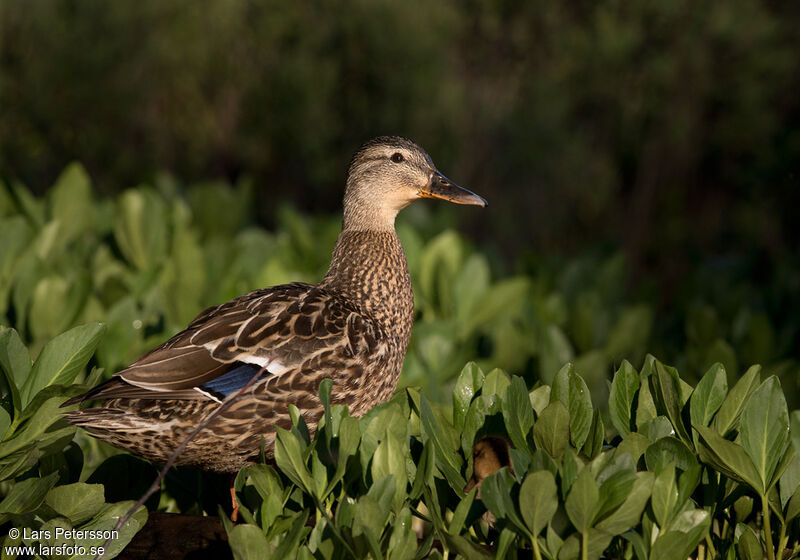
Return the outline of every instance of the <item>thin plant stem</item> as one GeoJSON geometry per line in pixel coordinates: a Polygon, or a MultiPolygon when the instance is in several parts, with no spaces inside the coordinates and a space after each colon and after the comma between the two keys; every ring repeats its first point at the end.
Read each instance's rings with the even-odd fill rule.
{"type": "Polygon", "coordinates": [[[710,534],[707,534],[705,540],[706,542],[709,555],[710,558],[716,558],[717,554],[710,534]]]}
{"type": "Polygon", "coordinates": [[[581,556],[582,560],[588,560],[588,528],[582,535],[582,545],[581,556]]]}
{"type": "Polygon", "coordinates": [[[542,560],[542,558],[538,545],[538,540],[536,536],[534,536],[532,540],[533,548],[533,549],[535,560],[542,560]]]}
{"type": "MultiPolygon", "coordinates": [[[[141,497],[114,526],[114,531],[118,531],[147,500],[159,489],[164,478],[179,456],[183,452],[190,442],[218,416],[232,405],[266,370],[263,366],[242,388],[207,415],[170,455],[167,461],[156,478],[148,489],[141,497]]],[[[111,542],[111,536],[102,545],[103,553],[95,556],[94,560],[101,560],[111,542]]]]}
{"type": "Polygon", "coordinates": [[[775,560],[775,554],[771,530],[770,511],[767,496],[761,495],[763,523],[763,530],[765,534],[765,544],[767,551],[768,560],[775,560]]]}

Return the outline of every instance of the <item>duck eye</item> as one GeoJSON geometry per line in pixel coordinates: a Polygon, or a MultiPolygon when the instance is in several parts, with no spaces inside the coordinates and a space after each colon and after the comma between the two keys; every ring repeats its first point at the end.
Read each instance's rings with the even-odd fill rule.
{"type": "Polygon", "coordinates": [[[401,153],[397,152],[396,152],[390,158],[392,162],[397,163],[401,163],[406,160],[405,159],[401,153]]]}

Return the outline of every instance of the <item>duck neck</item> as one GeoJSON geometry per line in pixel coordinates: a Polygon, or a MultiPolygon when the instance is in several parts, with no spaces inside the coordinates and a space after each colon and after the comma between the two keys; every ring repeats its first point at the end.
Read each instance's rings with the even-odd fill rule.
{"type": "Polygon", "coordinates": [[[380,231],[344,229],[337,240],[330,267],[321,285],[334,290],[361,306],[361,310],[385,326],[389,332],[395,332],[407,339],[413,319],[413,295],[404,252],[398,237],[393,229],[380,231]]]}

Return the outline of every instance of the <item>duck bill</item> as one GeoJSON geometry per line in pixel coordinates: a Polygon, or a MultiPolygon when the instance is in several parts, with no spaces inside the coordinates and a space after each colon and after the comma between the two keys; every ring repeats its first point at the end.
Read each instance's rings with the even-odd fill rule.
{"type": "Polygon", "coordinates": [[[487,201],[480,196],[470,191],[455,184],[437,171],[434,171],[429,182],[425,187],[418,190],[418,195],[421,197],[440,199],[459,204],[480,206],[485,207],[488,205],[487,201]]]}

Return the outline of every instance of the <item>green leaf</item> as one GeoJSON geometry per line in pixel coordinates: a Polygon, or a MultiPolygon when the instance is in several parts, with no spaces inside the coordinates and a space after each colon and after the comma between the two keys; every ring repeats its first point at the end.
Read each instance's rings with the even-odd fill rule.
{"type": "Polygon", "coordinates": [[[707,371],[697,386],[691,397],[690,404],[690,414],[692,424],[697,424],[708,425],[715,414],[722,404],[728,392],[726,371],[721,363],[716,363],[707,371]]]}
{"type": "Polygon", "coordinates": [[[547,406],[535,424],[533,429],[534,439],[537,448],[545,450],[549,455],[555,459],[560,459],[564,452],[569,442],[569,413],[561,401],[557,400],[547,406]]]}
{"type": "Polygon", "coordinates": [[[676,467],[684,471],[694,467],[698,464],[695,453],[685,444],[676,438],[672,437],[665,437],[658,440],[647,448],[645,452],[645,459],[648,470],[655,472],[659,472],[667,463],[674,462],[676,467]]]}
{"type": "Polygon", "coordinates": [[[499,519],[508,519],[520,530],[527,532],[528,528],[518,513],[515,503],[511,496],[511,490],[515,482],[514,476],[505,467],[485,478],[481,484],[481,499],[490,511],[499,519]]]}
{"type": "Polygon", "coordinates": [[[585,533],[591,526],[593,520],[598,510],[600,498],[599,489],[591,472],[591,469],[585,468],[579,473],[575,482],[572,486],[569,494],[565,503],[566,512],[571,522],[580,533],[585,533]]]}
{"type": "Polygon", "coordinates": [[[328,486],[322,494],[321,499],[326,499],[335,486],[344,476],[346,471],[348,459],[356,453],[361,438],[360,425],[358,420],[349,416],[345,416],[340,422],[338,434],[339,440],[339,448],[337,458],[337,467],[335,472],[329,481],[328,486]]]}
{"type": "MultiPolygon", "coordinates": [[[[587,560],[598,560],[603,557],[603,552],[607,549],[613,536],[601,531],[589,528],[588,533],[587,560]]],[[[576,560],[581,558],[581,538],[579,534],[573,533],[570,537],[565,540],[558,554],[558,560],[576,560]]]]}
{"type": "Polygon", "coordinates": [[[568,378],[568,409],[570,421],[570,438],[575,448],[580,449],[584,444],[589,434],[592,422],[593,410],[590,391],[581,376],[574,372],[570,371],[568,378]]]}
{"type": "Polygon", "coordinates": [[[97,323],[89,323],[74,328],[56,337],[46,344],[33,366],[29,376],[21,391],[25,403],[29,402],[42,388],[56,384],[67,385],[73,382],[76,376],[87,364],[100,340],[105,329],[104,325],[97,323]]]}
{"type": "Polygon", "coordinates": [[[373,457],[371,472],[374,481],[388,475],[394,475],[395,489],[393,503],[395,509],[399,510],[406,496],[407,484],[407,477],[403,447],[390,431],[387,431],[386,436],[378,446],[373,457]]]}
{"type": "Polygon", "coordinates": [[[16,330],[0,326],[0,366],[6,374],[7,379],[14,396],[14,403],[16,410],[21,410],[23,405],[16,396],[19,387],[23,385],[28,378],[32,365],[30,355],[16,330]]]}
{"type": "MultiPolygon", "coordinates": [[[[94,517],[91,521],[81,527],[82,530],[93,531],[108,531],[114,529],[119,519],[126,514],[136,504],[131,500],[105,505],[94,517]]],[[[119,528],[118,538],[112,539],[105,552],[111,558],[117,556],[130,542],[133,537],[145,524],[147,520],[147,509],[142,506],[119,528]]],[[[102,536],[96,540],[84,540],[84,546],[101,546],[105,540],[102,536]]]]}
{"type": "Polygon", "coordinates": [[[705,510],[689,510],[681,513],[672,524],[673,529],[657,538],[652,548],[650,558],[652,560],[684,560],[689,557],[704,537],[711,523],[711,515],[705,510]]]}
{"type": "Polygon", "coordinates": [[[664,365],[660,362],[656,362],[654,374],[650,376],[651,389],[657,409],[669,418],[679,438],[685,442],[692,443],[683,421],[681,411],[683,407],[681,388],[681,381],[675,369],[664,365]]]}
{"type": "Polygon", "coordinates": [[[0,504],[0,524],[4,524],[14,516],[34,511],[41,505],[50,489],[56,484],[59,474],[56,471],[43,478],[31,478],[16,482],[0,504]]]}
{"type": "Polygon", "coordinates": [[[506,391],[510,383],[509,375],[501,369],[495,368],[487,374],[483,384],[482,391],[482,395],[496,395],[504,400],[506,391]]]}
{"type": "Polygon", "coordinates": [[[605,427],[599,410],[595,408],[593,415],[592,423],[589,434],[582,449],[583,454],[590,459],[593,459],[597,457],[602,449],[605,436],[605,427]]]}
{"type": "Polygon", "coordinates": [[[611,386],[609,397],[609,414],[614,427],[623,439],[631,431],[632,421],[632,409],[635,398],[640,385],[639,375],[628,361],[624,360],[615,374],[611,386]]]}
{"type": "Polygon", "coordinates": [[[596,524],[596,528],[612,535],[621,534],[638,524],[651,493],[654,476],[652,472],[639,472],[624,502],[614,511],[596,524]]]}
{"type": "Polygon", "coordinates": [[[738,541],[736,545],[736,550],[739,558],[746,560],[761,560],[765,557],[765,553],[762,547],[758,537],[753,529],[749,526],[742,523],[737,523],[736,528],[736,533],[738,536],[738,541]]]}
{"type": "Polygon", "coordinates": [[[761,481],[761,492],[765,494],[769,489],[777,466],[790,442],[789,437],[789,418],[787,406],[778,377],[771,376],[752,393],[742,412],[740,431],[741,444],[755,466],[761,481]]]}
{"type": "Polygon", "coordinates": [[[459,430],[463,430],[465,417],[475,394],[480,390],[484,382],[485,376],[479,367],[474,362],[470,362],[465,365],[456,381],[453,392],[453,414],[454,426],[459,430]]]}
{"type": "Polygon", "coordinates": [[[530,402],[526,385],[521,377],[513,376],[512,380],[502,404],[502,411],[508,434],[515,448],[522,450],[528,449],[527,437],[534,423],[533,411],[530,402]]]}
{"type": "Polygon", "coordinates": [[[629,454],[636,464],[641,456],[651,444],[650,440],[637,432],[630,432],[620,443],[614,452],[614,458],[618,458],[625,454],[629,454]]]}
{"type": "Polygon", "coordinates": [[[229,544],[235,560],[267,560],[272,557],[271,548],[264,534],[258,526],[249,524],[239,524],[233,526],[227,535],[229,544]]]}
{"type": "Polygon", "coordinates": [[[298,437],[291,432],[277,426],[274,453],[276,464],[290,479],[295,484],[301,488],[307,493],[312,494],[314,486],[312,476],[303,458],[303,452],[298,437]]]}
{"type": "Polygon", "coordinates": [[[45,503],[57,513],[68,519],[75,527],[94,516],[105,505],[104,490],[103,484],[74,483],[53,488],[48,492],[45,498],[45,503]]]}
{"type": "Polygon", "coordinates": [[[552,518],[558,507],[558,500],[555,479],[549,471],[544,470],[529,474],[522,483],[519,496],[519,505],[522,517],[534,538],[538,536],[552,518]]]}
{"type": "Polygon", "coordinates": [[[466,486],[466,482],[460,472],[462,462],[458,458],[453,448],[446,442],[443,430],[427,399],[423,393],[420,397],[420,417],[424,434],[433,444],[437,465],[447,479],[453,489],[459,492],[466,486]]]}
{"type": "Polygon", "coordinates": [[[452,534],[457,535],[461,533],[464,528],[464,524],[467,516],[477,494],[478,488],[477,486],[472,488],[467,494],[459,503],[454,512],[451,520],[449,524],[448,531],[452,534]]]}
{"type": "Polygon", "coordinates": [[[751,394],[760,385],[760,373],[761,367],[756,365],[749,368],[729,392],[716,415],[714,423],[716,430],[720,435],[725,436],[731,431],[738,427],[740,417],[745,406],[751,394]]]}
{"type": "Polygon", "coordinates": [[[671,462],[662,467],[661,471],[657,474],[653,485],[651,503],[654,515],[657,522],[661,528],[665,528],[669,522],[671,520],[678,502],[678,491],[675,479],[675,472],[674,463],[671,462]]]}
{"type": "Polygon", "coordinates": [[[715,431],[708,427],[695,424],[694,428],[698,431],[700,437],[698,452],[702,461],[710,465],[724,474],[749,485],[758,492],[762,492],[760,477],[759,473],[745,450],[739,445],[724,439],[715,431]]]}

